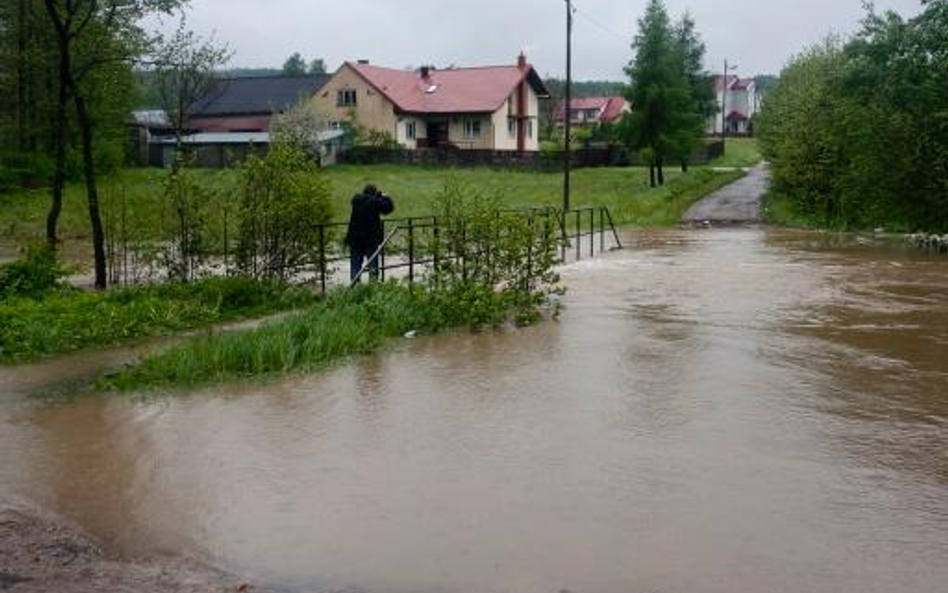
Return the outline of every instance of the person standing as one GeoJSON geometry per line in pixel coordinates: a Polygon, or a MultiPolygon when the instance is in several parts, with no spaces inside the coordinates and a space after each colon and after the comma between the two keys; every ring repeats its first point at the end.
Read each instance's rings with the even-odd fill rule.
{"type": "Polygon", "coordinates": [[[354,281],[357,277],[366,259],[370,259],[368,266],[371,278],[377,279],[379,274],[379,267],[378,258],[376,252],[384,240],[381,215],[393,212],[394,204],[391,198],[378,190],[374,185],[368,184],[361,193],[354,196],[351,202],[351,212],[345,241],[350,250],[350,279],[354,281]]]}

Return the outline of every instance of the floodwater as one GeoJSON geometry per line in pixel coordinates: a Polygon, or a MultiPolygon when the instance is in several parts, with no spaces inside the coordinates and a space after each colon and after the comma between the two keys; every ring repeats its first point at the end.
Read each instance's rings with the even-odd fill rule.
{"type": "Polygon", "coordinates": [[[297,591],[581,593],[948,592],[948,259],[845,238],[749,229],[628,234],[627,249],[570,266],[563,272],[569,291],[563,318],[528,328],[402,340],[386,351],[315,375],[290,377],[276,383],[234,385],[174,396],[80,397],[67,401],[24,396],[37,385],[36,369],[2,370],[0,390],[0,498],[25,500],[68,516],[105,541],[112,551],[129,556],[166,552],[194,555],[261,582],[297,591]]]}

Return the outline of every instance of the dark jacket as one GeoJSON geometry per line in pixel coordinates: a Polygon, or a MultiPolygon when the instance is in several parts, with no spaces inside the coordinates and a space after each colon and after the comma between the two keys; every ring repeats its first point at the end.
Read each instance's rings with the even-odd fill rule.
{"type": "Polygon", "coordinates": [[[372,195],[361,193],[354,196],[351,203],[352,208],[346,238],[346,244],[350,246],[371,247],[377,247],[383,240],[383,228],[380,215],[393,212],[394,204],[390,197],[383,194],[376,194],[372,195]]]}

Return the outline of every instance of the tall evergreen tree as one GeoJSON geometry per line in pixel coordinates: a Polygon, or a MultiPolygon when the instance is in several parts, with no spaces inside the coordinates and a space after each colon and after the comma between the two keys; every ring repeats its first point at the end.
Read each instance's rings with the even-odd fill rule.
{"type": "Polygon", "coordinates": [[[634,57],[625,70],[631,81],[626,97],[631,102],[631,110],[621,128],[627,144],[640,152],[650,169],[650,182],[653,187],[664,184],[664,165],[668,158],[678,157],[687,131],[693,127],[694,113],[691,91],[684,70],[681,47],[677,40],[664,4],[661,0],[650,0],[645,13],[638,23],[639,29],[633,43],[634,57]]]}
{"type": "Polygon", "coordinates": [[[695,22],[689,13],[685,13],[674,29],[674,36],[684,77],[688,86],[690,103],[688,111],[682,114],[681,126],[675,135],[676,156],[680,159],[683,171],[687,171],[688,159],[702,141],[707,120],[718,111],[716,99],[712,84],[712,78],[705,70],[704,63],[705,46],[696,30],[695,22]]]}

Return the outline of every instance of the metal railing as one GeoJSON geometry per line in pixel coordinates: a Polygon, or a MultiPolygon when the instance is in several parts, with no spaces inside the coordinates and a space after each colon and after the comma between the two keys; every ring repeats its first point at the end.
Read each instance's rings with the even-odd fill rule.
{"type": "MultiPolygon", "coordinates": [[[[439,245],[438,237],[441,228],[436,217],[388,219],[383,221],[385,233],[383,241],[350,282],[351,286],[358,283],[363,275],[372,269],[371,265],[372,259],[378,259],[378,276],[384,281],[387,272],[406,269],[408,283],[414,283],[419,270],[431,265],[436,266],[440,258],[456,258],[456,254],[449,254],[419,249],[419,233],[431,232],[434,245],[439,245]],[[402,257],[391,263],[387,259],[387,254],[391,255],[393,245],[398,238],[403,238],[405,245],[399,250],[402,257]]],[[[506,213],[521,214],[531,219],[554,217],[560,232],[559,237],[560,264],[581,260],[588,240],[588,257],[594,257],[597,252],[597,238],[599,253],[607,251],[607,243],[610,249],[622,249],[622,244],[610,212],[606,206],[571,209],[566,212],[550,207],[537,207],[502,211],[506,213]]],[[[327,284],[324,266],[320,278],[320,286],[325,292],[327,284]]]]}
{"type": "MultiPolygon", "coordinates": [[[[348,222],[333,222],[316,225],[317,243],[310,255],[290,265],[258,258],[242,265],[246,268],[239,272],[234,255],[233,236],[224,217],[223,248],[217,255],[193,264],[192,275],[223,275],[244,273],[255,276],[274,276],[312,283],[323,294],[332,286],[349,284],[350,252],[343,242],[348,222]]],[[[412,284],[438,263],[440,258],[457,258],[455,254],[444,252],[441,237],[446,227],[435,216],[383,218],[383,242],[377,250],[379,277],[384,280],[388,276],[401,273],[412,284]]],[[[530,208],[505,210],[504,214],[518,214],[535,221],[542,219],[550,221],[559,232],[557,249],[561,264],[593,256],[597,253],[622,246],[609,210],[605,207],[590,207],[573,209],[565,212],[552,207],[534,207],[530,208]]],[[[163,245],[154,243],[129,244],[123,233],[109,233],[109,269],[114,284],[135,284],[168,274],[166,269],[156,268],[141,257],[163,245]]],[[[358,273],[359,279],[368,269],[368,261],[358,273]]]]}

